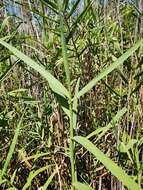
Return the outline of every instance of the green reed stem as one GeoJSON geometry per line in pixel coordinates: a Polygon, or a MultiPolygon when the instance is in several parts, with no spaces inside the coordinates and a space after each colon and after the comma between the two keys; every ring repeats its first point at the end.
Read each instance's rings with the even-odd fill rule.
{"type": "Polygon", "coordinates": [[[75,148],[75,144],[73,140],[74,134],[73,121],[73,117],[72,100],[71,85],[70,74],[69,65],[68,61],[67,48],[64,35],[64,28],[63,19],[61,15],[61,37],[62,51],[64,63],[65,72],[66,76],[66,80],[69,93],[69,103],[70,119],[70,155],[71,167],[72,183],[72,184],[75,183],[76,179],[75,164],[75,152],[74,154],[75,148]]]}

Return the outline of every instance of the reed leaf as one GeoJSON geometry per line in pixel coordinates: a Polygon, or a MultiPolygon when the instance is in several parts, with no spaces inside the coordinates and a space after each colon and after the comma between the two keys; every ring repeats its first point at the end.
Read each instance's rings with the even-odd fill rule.
{"type": "Polygon", "coordinates": [[[90,141],[87,138],[79,136],[75,136],[77,137],[74,137],[74,140],[80,144],[96,157],[112,174],[118,178],[118,180],[122,182],[123,184],[124,185],[131,190],[141,190],[141,188],[137,185],[139,184],[135,183],[133,179],[124,172],[124,170],[123,170],[108,157],[99,149],[90,141]]]}
{"type": "Polygon", "coordinates": [[[42,188],[42,190],[47,190],[48,187],[54,177],[57,172],[57,169],[54,170],[54,171],[50,176],[42,188]]]}
{"type": "MultiPolygon", "coordinates": [[[[22,190],[26,190],[31,184],[32,180],[40,173],[46,170],[50,167],[51,167],[51,165],[47,165],[47,166],[42,167],[38,169],[35,171],[31,171],[29,175],[26,183],[22,189],[22,190]]],[[[52,164],[52,166],[53,166],[53,165],[52,164]]]]}
{"type": "Polygon", "coordinates": [[[109,66],[102,71],[101,71],[99,75],[93,79],[84,87],[79,91],[78,96],[79,97],[83,96],[85,94],[93,88],[97,83],[98,82],[110,73],[116,68],[120,65],[124,63],[124,61],[128,59],[138,48],[143,46],[143,39],[140,40],[131,48],[121,56],[114,62],[109,66]]]}
{"type": "Polygon", "coordinates": [[[48,81],[49,85],[52,90],[53,91],[58,94],[60,94],[60,95],[65,97],[69,97],[69,94],[66,88],[49,72],[42,66],[38,64],[33,60],[29,57],[27,56],[23,53],[11,45],[6,42],[2,39],[0,39],[0,44],[1,44],[8,49],[17,57],[21,60],[25,62],[25,63],[36,71],[40,73],[41,75],[42,76],[48,81]]]}
{"type": "Polygon", "coordinates": [[[6,172],[9,164],[11,160],[12,156],[14,152],[15,147],[18,140],[18,138],[21,126],[23,119],[23,115],[24,117],[25,112],[24,112],[21,118],[15,131],[14,137],[10,146],[8,154],[6,158],[4,166],[0,174],[0,185],[2,182],[2,178],[3,176],[6,172]]]}
{"type": "Polygon", "coordinates": [[[78,190],[93,190],[89,185],[78,182],[77,182],[75,183],[74,184],[75,188],[78,190]]]}
{"type": "Polygon", "coordinates": [[[125,108],[123,108],[119,111],[118,112],[113,118],[110,122],[106,127],[102,127],[97,129],[91,133],[87,136],[88,139],[100,133],[101,133],[96,140],[96,142],[104,135],[105,135],[106,132],[110,129],[114,127],[115,125],[127,111],[127,108],[123,107],[125,108]]]}

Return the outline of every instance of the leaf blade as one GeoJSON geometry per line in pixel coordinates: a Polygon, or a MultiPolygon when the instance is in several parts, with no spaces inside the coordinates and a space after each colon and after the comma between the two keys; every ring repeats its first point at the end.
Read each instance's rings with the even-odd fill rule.
{"type": "Polygon", "coordinates": [[[94,131],[87,136],[86,138],[88,138],[88,139],[94,136],[95,135],[100,133],[101,131],[101,133],[96,140],[96,142],[110,129],[114,127],[114,126],[121,118],[127,111],[127,108],[125,107],[123,108],[119,111],[117,113],[109,123],[106,127],[99,128],[94,131]]]}
{"type": "Polygon", "coordinates": [[[143,39],[142,39],[139,41],[131,48],[121,56],[112,64],[103,70],[98,76],[93,79],[84,87],[80,90],[78,94],[78,99],[81,95],[82,96],[94,87],[96,84],[98,82],[110,73],[116,68],[120,65],[130,56],[135,52],[138,48],[143,46],[143,39]]]}
{"type": "Polygon", "coordinates": [[[0,39],[0,44],[4,46],[8,49],[17,57],[21,60],[23,61],[29,66],[41,74],[41,76],[43,76],[48,82],[51,89],[58,94],[62,95],[63,96],[69,97],[69,94],[67,90],[55,77],[42,66],[38,64],[33,60],[29,57],[27,56],[23,53],[11,45],[6,42],[2,39],[0,39]]]}
{"type": "Polygon", "coordinates": [[[15,131],[15,133],[11,144],[9,149],[7,157],[5,161],[4,166],[0,175],[0,183],[1,185],[3,175],[5,174],[9,164],[11,160],[12,156],[14,152],[15,147],[18,140],[18,138],[20,131],[21,126],[25,112],[24,110],[24,113],[23,113],[21,118],[19,122],[15,131]]]}
{"type": "Polygon", "coordinates": [[[87,138],[79,136],[75,136],[77,137],[74,137],[74,140],[80,144],[84,147],[90,152],[99,160],[100,160],[105,167],[109,170],[110,170],[112,174],[118,178],[121,182],[131,190],[141,190],[141,188],[129,177],[131,176],[129,176],[117,165],[109,158],[100,150],[90,141],[87,138]]]}
{"type": "Polygon", "coordinates": [[[78,190],[83,190],[81,189],[86,190],[93,190],[90,186],[79,182],[77,182],[73,184],[78,190]]]}

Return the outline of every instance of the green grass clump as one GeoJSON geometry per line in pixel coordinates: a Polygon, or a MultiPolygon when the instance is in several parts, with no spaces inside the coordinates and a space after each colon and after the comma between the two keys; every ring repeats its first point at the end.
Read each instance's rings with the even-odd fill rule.
{"type": "Polygon", "coordinates": [[[35,2],[24,0],[19,3],[11,1],[9,9],[6,1],[0,5],[3,13],[0,18],[0,46],[1,50],[0,65],[0,138],[1,142],[0,149],[0,189],[43,189],[57,189],[62,190],[73,189],[112,189],[110,190],[121,189],[141,190],[143,186],[142,169],[143,164],[142,149],[143,142],[142,133],[142,126],[143,122],[142,115],[143,111],[142,68],[143,53],[142,24],[142,8],[140,4],[116,2],[110,1],[104,5],[99,1],[81,0],[71,1],[67,0],[59,1],[43,0],[35,2]]]}

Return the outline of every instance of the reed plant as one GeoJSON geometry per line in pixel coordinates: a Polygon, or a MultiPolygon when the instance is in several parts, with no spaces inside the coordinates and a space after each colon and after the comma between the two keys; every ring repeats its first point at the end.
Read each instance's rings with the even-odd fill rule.
{"type": "MultiPolygon", "coordinates": [[[[74,1],[65,0],[61,1],[53,0],[55,1],[43,0],[32,3],[30,1],[24,0],[20,3],[11,1],[16,10],[15,15],[9,15],[11,10],[8,9],[6,17],[2,19],[0,30],[1,60],[1,74],[0,79],[1,89],[0,93],[1,103],[0,117],[1,131],[4,131],[5,137],[1,137],[2,144],[1,149],[3,153],[0,175],[0,187],[3,189],[40,189],[44,190],[49,189],[83,189],[87,190],[96,189],[105,189],[119,190],[125,188],[133,190],[142,190],[142,178],[142,116],[142,58],[143,40],[137,31],[140,31],[142,14],[135,4],[125,4],[119,1],[114,3],[110,0],[108,4],[103,4],[98,1],[87,0],[83,1],[78,0],[74,1]],[[6,139],[8,139],[8,145],[3,149],[6,139]],[[23,170],[25,174],[19,173],[19,170],[23,170]],[[107,178],[110,184],[109,186],[105,181],[107,178]],[[21,10],[23,17],[19,14],[21,10]],[[130,20],[125,19],[130,16],[130,20]],[[135,24],[139,26],[135,29],[135,24]],[[16,166],[11,165],[16,162],[16,166]],[[31,16],[26,18],[27,15],[31,16]],[[114,154],[115,150],[117,155],[114,154]]],[[[7,6],[7,2],[3,2],[1,9],[6,10],[7,6]]]]}

